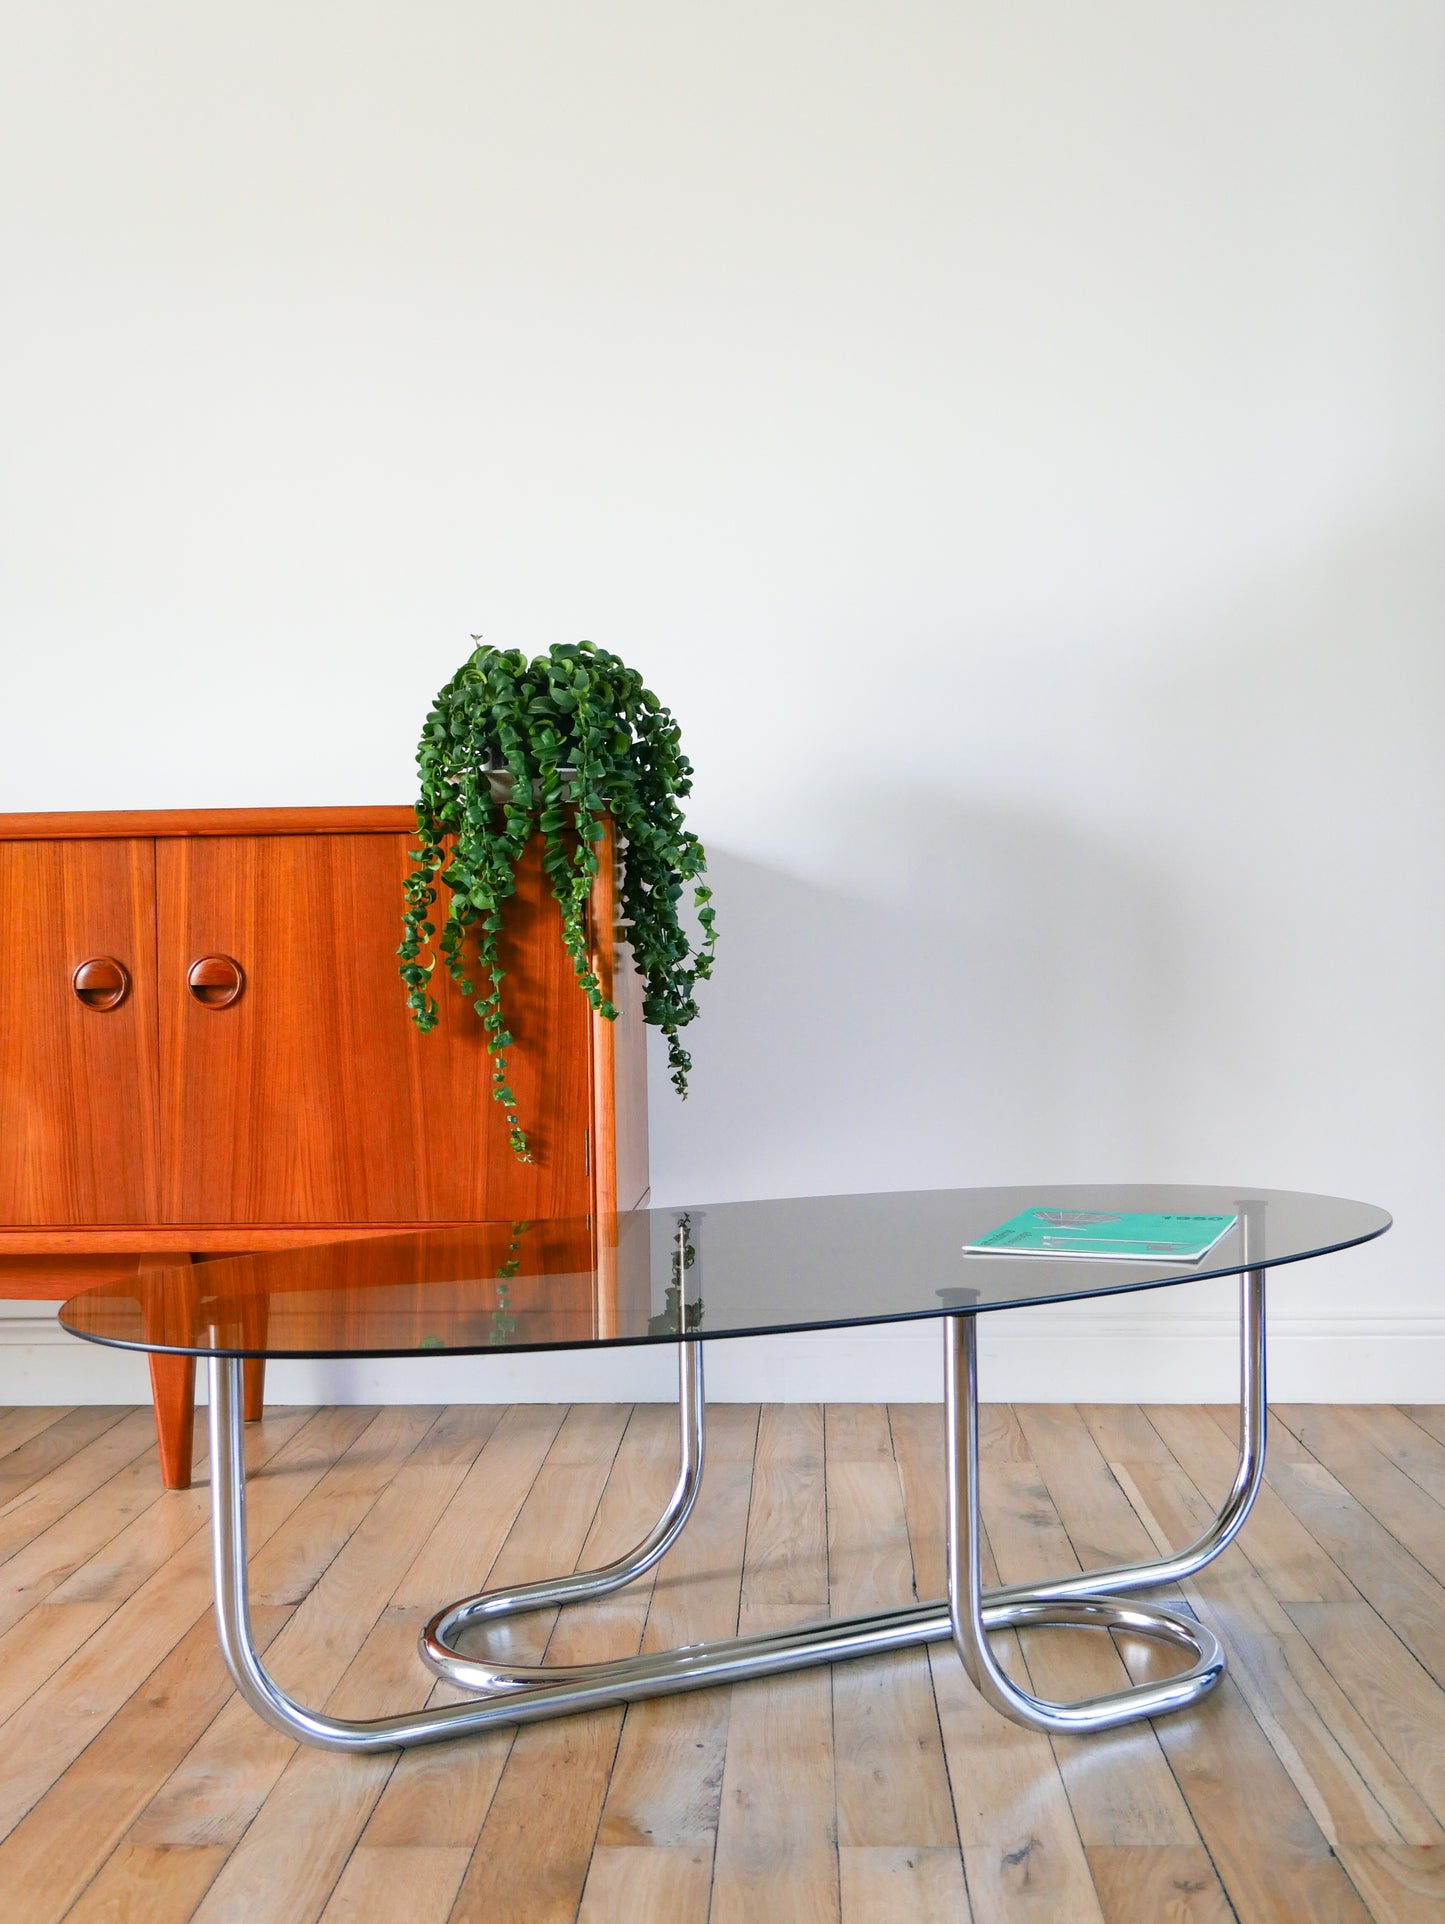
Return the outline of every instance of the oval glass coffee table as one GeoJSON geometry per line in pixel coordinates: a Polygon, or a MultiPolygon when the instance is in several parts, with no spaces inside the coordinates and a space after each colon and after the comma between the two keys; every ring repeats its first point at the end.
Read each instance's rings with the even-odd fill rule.
{"type": "Polygon", "coordinates": [[[1214,1635],[1189,1615],[1135,1595],[1196,1573],[1238,1534],[1262,1481],[1266,1430],[1265,1280],[1268,1269],[1367,1242],[1390,1227],[1387,1213],[1367,1204],[1305,1194],[1190,1187],[1058,1187],[896,1193],[647,1210],[595,1223],[585,1218],[439,1229],[207,1262],[101,1286],[66,1303],[60,1321],[75,1335],[104,1344],[208,1359],[214,1581],[219,1644],[240,1694],[265,1720],[299,1740],[334,1749],[370,1752],[951,1638],[973,1683],[995,1708],[1027,1726],[1059,1732],[1093,1732],[1197,1703],[1222,1677],[1226,1659],[1214,1635]],[[363,1722],[299,1706],[268,1675],[254,1645],[248,1599],[242,1406],[243,1359],[430,1356],[674,1344],[678,1348],[681,1463],[674,1494],[653,1529],[631,1554],[606,1567],[461,1599],[438,1611],[420,1635],[421,1658],[434,1674],[475,1694],[476,1699],[363,1722]],[[679,1536],[696,1499],[704,1462],[703,1352],[709,1341],[898,1322],[935,1318],[943,1327],[948,1595],[938,1600],[580,1667],[533,1665],[461,1647],[463,1637],[526,1611],[602,1596],[646,1572],[679,1536]],[[980,1577],[977,1318],[995,1310],[1116,1294],[1239,1274],[1242,1324],[1239,1462],[1221,1511],[1196,1542],[1158,1560],[984,1591],[980,1577]],[[988,1644],[991,1630],[1066,1625],[1141,1635],[1179,1648],[1189,1662],[1176,1674],[1080,1702],[1044,1702],[1006,1675],[988,1644]],[[1119,1214],[1236,1219],[1201,1261],[1180,1262],[1162,1229],[1129,1257],[1070,1253],[1079,1236],[1107,1235],[1119,1214]],[[1028,1209],[1046,1212],[1042,1254],[966,1253],[966,1247],[1028,1209]]]}

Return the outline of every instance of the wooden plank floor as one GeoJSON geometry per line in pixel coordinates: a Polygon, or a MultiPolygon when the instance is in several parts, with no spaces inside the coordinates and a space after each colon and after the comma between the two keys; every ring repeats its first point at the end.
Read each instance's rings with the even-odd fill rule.
{"type": "MultiPolygon", "coordinates": [[[[1267,1487],[1241,1540],[1182,1594],[1227,1643],[1232,1670],[1221,1690],[1192,1713],[1088,1740],[1052,1740],[1005,1722],[980,1703],[948,1646],[630,1707],[408,1754],[358,1758],[299,1749],[252,1717],[230,1691],[211,1632],[204,1464],[190,1493],[161,1493],[146,1410],[0,1411],[0,1916],[5,1923],[390,1924],[703,1924],[1015,1924],[1424,1924],[1445,1917],[1445,1409],[1308,1407],[1274,1411],[1267,1487]]],[[[613,1557],[645,1532],[675,1475],[675,1419],[662,1407],[273,1409],[247,1435],[256,1631],[283,1686],[353,1717],[404,1709],[424,1694],[414,1634],[432,1608],[485,1580],[513,1582],[613,1557]]],[[[661,1569],[612,1599],[517,1626],[522,1648],[578,1662],[943,1592],[941,1413],[935,1406],[718,1406],[709,1411],[708,1468],[693,1521],[661,1569]]],[[[1147,1555],[1196,1531],[1233,1473],[1233,1412],[1192,1407],[990,1406],[984,1413],[988,1579],[1010,1581],[1147,1555]]],[[[1008,1662],[1048,1695],[1090,1695],[1157,1660],[1101,1637],[1042,1632],[1005,1647],[1008,1662]]]]}

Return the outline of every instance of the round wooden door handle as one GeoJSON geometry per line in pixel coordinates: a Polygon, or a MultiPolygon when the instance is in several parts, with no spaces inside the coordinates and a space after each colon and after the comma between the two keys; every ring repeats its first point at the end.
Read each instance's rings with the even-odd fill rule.
{"type": "Polygon", "coordinates": [[[73,990],[79,1000],[87,1007],[101,1011],[113,1010],[125,1000],[130,988],[130,977],[124,965],[113,957],[103,956],[88,959],[77,966],[72,975],[73,990]]]}
{"type": "Polygon", "coordinates": [[[187,985],[192,996],[205,1007],[220,1008],[234,1003],[241,994],[245,979],[240,965],[230,956],[218,954],[202,957],[193,963],[188,973],[187,985]]]}

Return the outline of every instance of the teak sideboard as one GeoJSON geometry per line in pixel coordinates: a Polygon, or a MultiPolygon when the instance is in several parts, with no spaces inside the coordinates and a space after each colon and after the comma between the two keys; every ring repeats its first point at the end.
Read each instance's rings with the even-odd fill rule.
{"type": "MultiPolygon", "coordinates": [[[[620,1013],[615,1024],[594,1016],[576,982],[534,841],[507,909],[503,954],[510,1076],[534,1160],[517,1162],[492,1087],[483,1028],[469,1000],[438,979],[439,1023],[429,1036],[413,1029],[397,969],[403,882],[417,835],[410,808],[376,807],[0,815],[0,1296],[54,1301],[121,1272],[431,1224],[579,1217],[596,1229],[647,1193],[646,1082],[639,986],[618,920],[610,829],[589,907],[592,962],[620,1013]]],[[[163,1480],[173,1489],[190,1483],[195,1368],[188,1358],[150,1358],[163,1480]]],[[[247,1416],[260,1415],[262,1364],[247,1365],[247,1416]]]]}

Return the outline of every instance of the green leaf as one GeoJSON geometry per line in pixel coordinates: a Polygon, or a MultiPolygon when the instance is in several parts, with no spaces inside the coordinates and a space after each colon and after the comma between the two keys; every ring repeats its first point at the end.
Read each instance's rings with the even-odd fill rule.
{"type": "Polygon", "coordinates": [[[406,905],[398,962],[411,1018],[424,1034],[437,1024],[437,1003],[426,991],[439,953],[460,993],[475,996],[467,957],[473,952],[491,988],[474,1001],[493,1061],[492,1093],[504,1110],[513,1153],[531,1159],[504,1063],[513,1039],[502,1008],[498,943],[504,931],[503,903],[516,889],[517,867],[534,832],[543,835],[543,868],[560,913],[560,934],[580,990],[604,1019],[617,1019],[590,965],[584,910],[608,808],[618,831],[618,897],[643,989],[644,1019],[667,1035],[672,1081],[684,1095],[691,1063],[676,1034],[697,1015],[693,986],[709,976],[716,934],[702,846],[686,827],[681,808],[693,775],[674,716],[619,657],[589,641],[562,643],[530,661],[520,650],[498,650],[473,635],[474,651],[438,694],[422,724],[416,758],[421,790],[415,811],[418,841],[403,888],[406,905]],[[701,934],[695,950],[678,920],[678,901],[690,881],[701,934]],[[503,766],[513,777],[512,797],[499,809],[492,805],[488,770],[503,766]],[[440,934],[425,911],[446,888],[450,905],[440,934]]]}

